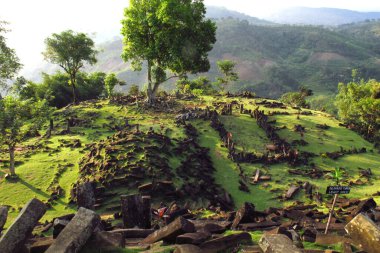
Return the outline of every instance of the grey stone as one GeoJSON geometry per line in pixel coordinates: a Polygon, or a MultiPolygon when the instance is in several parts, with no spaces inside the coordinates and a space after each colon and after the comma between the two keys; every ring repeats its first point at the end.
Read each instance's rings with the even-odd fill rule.
{"type": "Polygon", "coordinates": [[[66,227],[62,231],[58,236],[54,242],[45,253],[71,253],[78,252],[85,244],[92,234],[93,232],[100,222],[100,218],[99,215],[92,211],[84,208],[79,208],[78,212],[66,227]]]}
{"type": "Polygon", "coordinates": [[[200,245],[202,252],[213,253],[214,253],[226,250],[237,246],[243,243],[246,243],[251,244],[252,242],[251,235],[246,232],[242,232],[244,233],[234,234],[230,235],[221,237],[211,240],[207,241],[200,245]]]}
{"type": "Polygon", "coordinates": [[[178,217],[178,218],[168,225],[156,231],[143,240],[143,243],[147,244],[151,244],[161,240],[172,242],[175,241],[176,237],[182,234],[187,233],[191,233],[195,231],[195,229],[194,224],[190,222],[182,217],[178,217]]]}
{"type": "Polygon", "coordinates": [[[302,253],[302,250],[296,247],[293,243],[286,235],[280,234],[272,235],[264,234],[262,238],[260,239],[259,244],[264,253],[285,253],[283,252],[290,253],[302,253]]]}
{"type": "Polygon", "coordinates": [[[359,214],[352,220],[347,224],[345,228],[347,232],[350,236],[355,244],[362,248],[369,253],[378,253],[380,248],[380,230],[378,226],[367,216],[362,214],[359,214]]]}
{"type": "Polygon", "coordinates": [[[0,234],[2,230],[3,229],[7,219],[8,213],[8,207],[4,206],[0,206],[0,234]]]}
{"type": "Polygon", "coordinates": [[[33,199],[27,203],[13,223],[1,238],[0,241],[0,253],[10,253],[17,252],[23,245],[27,237],[33,230],[38,221],[42,218],[46,211],[46,205],[38,199],[33,199]]]}
{"type": "Polygon", "coordinates": [[[92,210],[94,209],[95,201],[95,197],[94,190],[92,184],[93,183],[87,182],[86,183],[78,185],[77,190],[77,203],[78,207],[81,207],[92,210]]]}

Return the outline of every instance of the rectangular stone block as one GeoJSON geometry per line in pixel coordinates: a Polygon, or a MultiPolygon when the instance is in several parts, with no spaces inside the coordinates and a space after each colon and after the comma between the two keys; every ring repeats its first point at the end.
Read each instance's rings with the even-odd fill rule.
{"type": "Polygon", "coordinates": [[[33,199],[27,203],[21,211],[17,218],[5,233],[0,239],[0,253],[13,253],[20,249],[23,245],[27,237],[31,233],[38,222],[46,212],[46,205],[41,201],[37,199],[33,199]]]}
{"type": "Polygon", "coordinates": [[[62,231],[58,236],[54,242],[45,253],[74,253],[79,251],[85,244],[92,234],[94,230],[98,225],[100,221],[100,216],[93,211],[83,208],[79,208],[78,212],[66,227],[62,231]]]}
{"type": "Polygon", "coordinates": [[[347,224],[345,228],[347,232],[350,236],[355,244],[362,248],[369,253],[378,253],[380,249],[380,230],[378,226],[367,216],[363,214],[358,214],[352,221],[347,224]]]}
{"type": "Polygon", "coordinates": [[[242,233],[230,235],[211,240],[207,241],[200,245],[202,252],[213,253],[224,251],[231,248],[235,247],[243,243],[252,244],[252,239],[249,233],[245,232],[242,233]]]}
{"type": "Polygon", "coordinates": [[[0,234],[1,236],[1,231],[2,231],[6,222],[8,214],[8,207],[4,206],[0,206],[0,234]]]}
{"type": "Polygon", "coordinates": [[[195,231],[195,229],[194,224],[190,222],[182,217],[178,217],[178,218],[168,225],[156,231],[143,240],[142,243],[147,244],[151,244],[161,240],[172,242],[174,242],[177,236],[178,236],[185,233],[191,233],[195,231]]]}

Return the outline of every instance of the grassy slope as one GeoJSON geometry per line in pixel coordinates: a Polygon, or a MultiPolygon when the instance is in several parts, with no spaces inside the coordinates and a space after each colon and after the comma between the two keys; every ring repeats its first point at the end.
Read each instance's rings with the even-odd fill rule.
{"type": "MultiPolygon", "coordinates": [[[[111,115],[116,118],[128,117],[131,124],[139,123],[143,131],[152,126],[156,131],[160,131],[160,125],[164,126],[166,134],[173,138],[183,138],[183,131],[174,124],[174,115],[156,114],[140,112],[133,107],[123,107],[108,105],[108,101],[101,101],[102,108],[97,109],[91,105],[82,105],[74,110],[84,118],[88,112],[99,112],[99,117],[92,122],[94,129],[77,127],[73,129],[74,135],[53,136],[47,146],[53,149],[59,145],[59,139],[80,139],[82,143],[82,148],[76,149],[64,148],[50,156],[48,152],[38,151],[34,153],[28,158],[24,156],[24,151],[17,154],[18,165],[16,170],[21,179],[16,182],[8,182],[0,179],[0,205],[4,204],[12,206],[11,220],[17,215],[18,211],[30,198],[35,197],[44,200],[48,199],[51,193],[47,188],[51,183],[58,168],[58,164],[66,165],[71,163],[75,166],[68,167],[58,179],[58,184],[65,190],[65,194],[47,213],[43,219],[49,220],[56,216],[75,211],[74,207],[68,205],[68,199],[71,186],[78,176],[78,162],[83,155],[82,150],[85,144],[105,138],[115,132],[101,127],[105,123],[110,123],[107,117],[111,115]]],[[[277,120],[277,126],[284,126],[288,127],[278,133],[290,142],[301,137],[293,131],[294,124],[300,124],[306,127],[305,139],[310,145],[298,148],[320,155],[312,160],[320,168],[330,170],[337,166],[344,167],[347,173],[346,180],[358,179],[358,167],[365,168],[371,168],[375,175],[366,186],[355,186],[349,196],[363,198],[378,191],[377,185],[380,181],[380,156],[370,143],[366,142],[354,132],[338,126],[339,122],[323,113],[313,111],[313,116],[302,116],[298,120],[294,114],[283,116],[276,116],[270,117],[277,120]],[[364,154],[348,155],[333,161],[318,154],[340,150],[340,146],[348,149],[353,147],[360,148],[365,147],[369,152],[364,154]],[[325,124],[332,127],[328,130],[317,130],[314,124],[325,124]]],[[[306,178],[301,176],[291,176],[287,173],[288,165],[282,164],[265,167],[260,164],[242,164],[245,173],[251,176],[258,167],[271,175],[272,179],[266,188],[263,184],[249,185],[251,193],[245,193],[238,190],[239,175],[236,164],[227,158],[227,149],[222,147],[218,133],[211,128],[208,121],[197,120],[192,122],[200,132],[200,145],[210,148],[210,154],[216,170],[215,177],[217,182],[232,194],[237,207],[245,201],[253,202],[260,209],[264,209],[270,206],[290,205],[293,201],[281,202],[275,198],[286,190],[290,184],[299,181],[309,181],[317,185],[322,193],[327,185],[332,184],[332,180],[327,178],[318,180],[306,178]],[[278,189],[276,193],[269,192],[274,189],[278,189]]],[[[237,143],[237,148],[260,153],[264,152],[264,146],[268,141],[263,131],[257,127],[256,121],[246,115],[239,115],[236,109],[233,116],[225,116],[221,118],[227,129],[233,133],[233,137],[237,143]]],[[[244,102],[247,109],[252,109],[256,107],[253,100],[239,99],[244,102]]],[[[63,129],[64,121],[59,112],[55,122],[63,129]]],[[[206,97],[201,106],[210,105],[216,98],[206,97]]],[[[8,171],[5,163],[0,169],[0,177],[8,171]]],[[[174,169],[180,163],[174,158],[169,162],[174,169]]],[[[21,145],[36,143],[42,141],[35,138],[21,145]]],[[[119,201],[117,197],[107,201],[111,205],[119,201]]],[[[183,102],[190,107],[194,106],[199,102],[183,102]]],[[[297,199],[307,201],[302,194],[298,194],[297,199]]],[[[0,157],[6,159],[6,153],[1,153],[0,157]]],[[[290,109],[290,113],[297,113],[290,109]]],[[[218,101],[227,100],[219,98],[218,101]]]]}

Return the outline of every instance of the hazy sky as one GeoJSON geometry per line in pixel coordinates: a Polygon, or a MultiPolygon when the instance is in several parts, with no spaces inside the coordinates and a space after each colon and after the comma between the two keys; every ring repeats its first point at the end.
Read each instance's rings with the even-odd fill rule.
{"type": "MultiPolygon", "coordinates": [[[[0,20],[5,20],[11,23],[8,26],[12,31],[7,34],[9,46],[15,49],[17,54],[26,68],[32,68],[43,60],[41,54],[44,48],[44,39],[55,32],[60,32],[66,29],[71,29],[84,32],[91,34],[96,41],[112,39],[113,36],[119,34],[120,26],[120,21],[123,15],[123,8],[128,5],[129,0],[0,0],[0,20]]],[[[248,0],[204,0],[207,5],[223,6],[227,8],[258,17],[264,17],[279,9],[294,6],[321,7],[330,7],[341,8],[364,11],[380,11],[380,2],[375,0],[362,0],[360,1],[346,0],[248,0]]]]}

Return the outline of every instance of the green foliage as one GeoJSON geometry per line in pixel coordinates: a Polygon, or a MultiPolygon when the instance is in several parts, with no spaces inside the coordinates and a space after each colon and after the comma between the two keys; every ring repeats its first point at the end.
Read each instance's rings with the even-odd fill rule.
{"type": "Polygon", "coordinates": [[[6,45],[6,39],[3,34],[8,31],[3,26],[7,23],[0,20],[0,86],[4,85],[5,80],[13,78],[14,76],[18,71],[21,67],[21,65],[17,56],[16,55],[14,50],[10,48],[6,45]]]}
{"type": "Polygon", "coordinates": [[[149,102],[154,102],[157,91],[160,84],[168,79],[165,71],[169,70],[176,75],[182,76],[188,73],[194,74],[200,72],[205,72],[209,70],[210,66],[208,59],[208,53],[215,42],[215,34],[216,28],[213,22],[205,19],[206,10],[202,1],[181,0],[130,0],[129,7],[125,9],[125,17],[122,21],[123,26],[122,31],[124,47],[122,55],[123,61],[131,61],[132,65],[135,70],[141,70],[143,60],[148,62],[148,84],[147,93],[149,102]]]}
{"type": "Polygon", "coordinates": [[[369,138],[374,139],[379,137],[380,121],[380,98],[379,100],[380,83],[375,80],[371,80],[367,81],[361,80],[357,82],[353,80],[347,84],[341,83],[338,86],[338,93],[335,103],[338,109],[338,115],[344,122],[352,124],[363,134],[369,138]]]}
{"type": "MultiPolygon", "coordinates": [[[[22,100],[30,99],[36,101],[43,99],[48,100],[49,104],[54,107],[61,108],[69,104],[72,99],[70,88],[66,85],[70,80],[69,74],[58,72],[56,74],[50,75],[43,73],[41,78],[43,79],[41,83],[35,83],[28,80],[25,85],[20,86],[16,86],[17,94],[22,100]]],[[[79,101],[83,101],[98,98],[104,91],[106,74],[101,72],[95,72],[90,74],[79,72],[77,75],[77,85],[78,93],[80,98],[79,101]]]]}
{"type": "Polygon", "coordinates": [[[96,59],[95,57],[97,52],[95,49],[94,41],[85,34],[83,33],[76,33],[71,30],[67,30],[62,32],[59,34],[54,33],[53,35],[45,40],[46,48],[44,55],[45,59],[55,64],[58,64],[68,74],[70,78],[70,82],[67,83],[72,86],[73,98],[73,102],[76,103],[77,102],[76,91],[77,75],[80,70],[86,62],[90,64],[96,63],[96,59]]]}
{"type": "Polygon", "coordinates": [[[232,61],[228,60],[220,60],[222,61],[217,61],[217,65],[219,70],[223,76],[221,77],[217,77],[217,79],[216,83],[223,92],[230,82],[234,82],[238,80],[238,75],[235,71],[235,69],[236,63],[232,61]]]}
{"type": "Polygon", "coordinates": [[[114,87],[117,85],[125,85],[125,82],[121,81],[117,78],[115,73],[110,73],[108,74],[107,74],[104,80],[106,92],[107,93],[107,97],[110,98],[113,94],[114,87]]]}
{"type": "Polygon", "coordinates": [[[138,85],[134,84],[130,87],[128,94],[132,96],[138,96],[140,94],[139,87],[138,85]]]}
{"type": "Polygon", "coordinates": [[[284,94],[283,94],[280,100],[282,102],[289,105],[299,107],[306,107],[307,105],[305,98],[303,94],[299,92],[289,92],[284,94]]]}
{"type": "Polygon", "coordinates": [[[204,95],[210,95],[214,93],[215,91],[209,79],[205,76],[201,76],[197,78],[196,79],[190,80],[186,78],[179,79],[176,83],[177,89],[181,92],[186,94],[192,94],[197,96],[204,95]]]}

